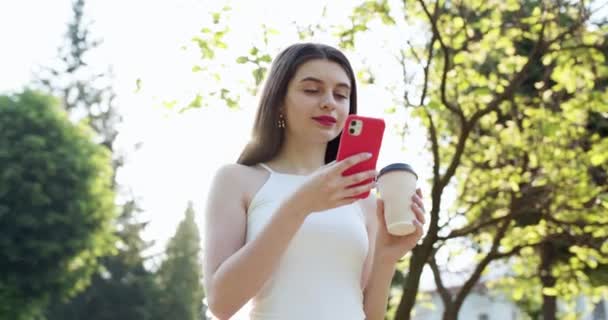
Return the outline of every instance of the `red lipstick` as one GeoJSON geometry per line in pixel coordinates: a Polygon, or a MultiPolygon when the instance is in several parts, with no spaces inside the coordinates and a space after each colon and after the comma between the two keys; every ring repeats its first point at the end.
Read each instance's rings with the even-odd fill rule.
{"type": "Polygon", "coordinates": [[[324,126],[333,126],[336,122],[336,118],[329,116],[317,116],[319,117],[315,117],[311,118],[313,119],[319,123],[324,126]]]}

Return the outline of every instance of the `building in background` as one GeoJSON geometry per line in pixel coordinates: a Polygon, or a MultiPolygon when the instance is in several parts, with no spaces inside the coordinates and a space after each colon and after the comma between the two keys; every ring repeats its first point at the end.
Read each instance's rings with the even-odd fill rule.
{"type": "MultiPolygon", "coordinates": [[[[477,285],[466,298],[460,311],[458,319],[471,320],[515,320],[526,319],[523,313],[514,302],[500,293],[491,291],[484,283],[477,285]]],[[[584,315],[579,320],[608,320],[608,304],[607,297],[603,297],[599,302],[595,304],[590,312],[585,310],[590,299],[582,296],[577,299],[576,309],[577,313],[584,315]]],[[[430,295],[432,307],[417,307],[413,320],[441,320],[443,313],[443,304],[438,290],[431,290],[423,293],[430,295]]],[[[460,288],[458,287],[452,287],[447,289],[454,295],[460,288]]]]}

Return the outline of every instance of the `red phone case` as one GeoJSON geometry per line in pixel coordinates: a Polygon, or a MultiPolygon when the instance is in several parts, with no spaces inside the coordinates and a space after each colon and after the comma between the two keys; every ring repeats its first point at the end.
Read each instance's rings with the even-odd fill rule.
{"type": "MultiPolygon", "coordinates": [[[[382,141],[383,134],[385,129],[385,123],[383,119],[377,118],[365,117],[351,114],[347,118],[341,136],[337,154],[337,161],[340,161],[353,155],[364,152],[372,153],[372,157],[349,168],[342,173],[346,176],[356,173],[369,170],[375,170],[382,141]],[[349,124],[354,120],[360,120],[362,124],[360,135],[353,135],[349,133],[349,124]]],[[[364,199],[369,195],[369,191],[355,196],[357,198],[364,199]]],[[[368,183],[373,179],[369,179],[360,183],[350,186],[352,187],[368,183]]]]}

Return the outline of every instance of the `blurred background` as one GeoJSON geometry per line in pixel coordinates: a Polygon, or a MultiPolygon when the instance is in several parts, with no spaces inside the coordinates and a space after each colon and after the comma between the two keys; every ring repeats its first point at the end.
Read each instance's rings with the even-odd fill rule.
{"type": "Polygon", "coordinates": [[[425,0],[279,1],[180,0],[166,1],[21,0],[0,2],[0,293],[0,319],[207,319],[201,271],[203,214],[210,181],[221,164],[234,162],[249,138],[258,95],[273,57],[290,44],[305,41],[320,42],[341,48],[352,62],[359,84],[359,114],[384,118],[388,124],[378,166],[397,161],[411,163],[419,172],[428,215],[425,238],[400,263],[393,281],[386,319],[608,319],[608,1],[478,0],[432,1],[425,0]]]}

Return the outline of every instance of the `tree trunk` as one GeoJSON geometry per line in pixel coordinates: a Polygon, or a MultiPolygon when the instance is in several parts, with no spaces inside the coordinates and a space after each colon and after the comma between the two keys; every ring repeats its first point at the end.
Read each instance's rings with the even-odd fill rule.
{"type": "Polygon", "coordinates": [[[411,320],[411,312],[415,304],[420,280],[424,266],[431,252],[433,242],[429,241],[430,245],[426,245],[428,240],[422,245],[415,247],[412,251],[412,256],[408,273],[403,285],[403,294],[395,315],[394,320],[411,320]]]}
{"type": "Polygon", "coordinates": [[[457,320],[458,318],[459,307],[457,309],[453,303],[448,304],[450,305],[444,305],[445,309],[442,318],[442,320],[457,320]]]}
{"type": "MultiPolygon", "coordinates": [[[[556,279],[551,273],[553,265],[555,261],[555,249],[553,245],[550,241],[544,241],[540,248],[541,262],[539,270],[542,288],[552,288],[556,283],[556,279]]],[[[557,303],[556,296],[548,295],[543,294],[542,315],[542,320],[555,320],[557,312],[557,303]]]]}

